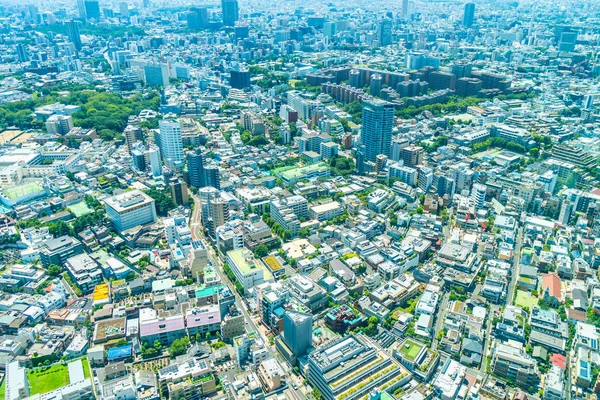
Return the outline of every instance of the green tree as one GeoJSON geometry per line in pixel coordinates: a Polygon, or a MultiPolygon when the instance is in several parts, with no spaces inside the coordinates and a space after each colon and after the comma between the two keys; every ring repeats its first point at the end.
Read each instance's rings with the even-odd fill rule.
{"type": "Polygon", "coordinates": [[[55,264],[50,264],[48,267],[47,272],[49,276],[54,277],[55,277],[61,274],[63,270],[64,269],[60,266],[55,264]]]}
{"type": "Polygon", "coordinates": [[[189,339],[188,337],[184,337],[179,339],[174,340],[168,350],[169,353],[172,358],[181,355],[185,353],[189,344],[189,339]]]}
{"type": "Polygon", "coordinates": [[[158,216],[167,216],[169,211],[177,207],[174,201],[167,193],[167,191],[160,191],[154,188],[145,191],[146,194],[154,199],[156,204],[157,212],[158,216]]]}
{"type": "Polygon", "coordinates": [[[259,244],[254,250],[254,255],[259,258],[262,258],[267,256],[269,252],[269,248],[264,244],[259,244]]]}

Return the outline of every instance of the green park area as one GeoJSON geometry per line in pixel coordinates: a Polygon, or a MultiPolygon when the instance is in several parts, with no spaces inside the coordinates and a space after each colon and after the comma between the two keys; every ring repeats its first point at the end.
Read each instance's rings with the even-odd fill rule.
{"type": "Polygon", "coordinates": [[[518,290],[516,295],[515,304],[518,306],[523,307],[527,307],[531,310],[533,306],[538,304],[538,299],[535,297],[529,292],[521,290],[518,290]]]}

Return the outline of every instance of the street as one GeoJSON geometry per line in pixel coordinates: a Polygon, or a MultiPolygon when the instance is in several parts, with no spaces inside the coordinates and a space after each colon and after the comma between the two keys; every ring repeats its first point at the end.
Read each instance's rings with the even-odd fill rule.
{"type": "Polygon", "coordinates": [[[249,327],[251,332],[254,332],[261,337],[267,350],[272,357],[279,361],[282,366],[289,377],[288,388],[298,400],[306,400],[306,395],[300,390],[302,386],[297,383],[298,391],[291,386],[293,375],[291,369],[287,363],[279,354],[268,342],[268,338],[264,337],[247,309],[246,303],[237,291],[234,284],[230,281],[228,276],[223,272],[223,262],[212,246],[204,235],[201,222],[201,204],[198,196],[193,195],[194,203],[194,207],[190,222],[190,229],[193,240],[198,240],[202,242],[207,250],[209,263],[215,266],[215,269],[222,282],[228,286],[234,295],[239,309],[242,313],[249,327]]]}

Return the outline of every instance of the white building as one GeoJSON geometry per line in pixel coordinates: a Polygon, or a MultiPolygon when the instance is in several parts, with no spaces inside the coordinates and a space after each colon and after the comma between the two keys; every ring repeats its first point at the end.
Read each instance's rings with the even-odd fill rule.
{"type": "Polygon", "coordinates": [[[309,215],[311,219],[316,220],[320,222],[331,220],[337,217],[342,215],[344,211],[342,206],[337,201],[333,201],[325,204],[313,206],[309,209],[309,215]]]}
{"type": "Polygon", "coordinates": [[[171,118],[162,120],[159,122],[160,136],[160,148],[165,165],[172,170],[176,170],[183,167],[185,160],[183,151],[182,130],[181,124],[179,120],[171,118]]]}
{"type": "Polygon", "coordinates": [[[62,135],[66,134],[74,127],[72,117],[67,115],[53,115],[48,118],[45,124],[47,132],[50,134],[58,134],[62,135]]]}
{"type": "Polygon", "coordinates": [[[114,225],[118,232],[121,232],[137,226],[155,222],[157,218],[154,199],[139,190],[133,190],[105,199],[106,212],[109,219],[114,225]]]}

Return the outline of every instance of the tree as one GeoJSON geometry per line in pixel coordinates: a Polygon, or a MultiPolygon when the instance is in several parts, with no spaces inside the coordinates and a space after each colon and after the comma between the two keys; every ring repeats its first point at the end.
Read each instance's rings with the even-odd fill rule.
{"type": "Polygon", "coordinates": [[[267,256],[269,252],[269,248],[264,244],[257,245],[254,251],[254,255],[259,258],[262,258],[267,256]]]}
{"type": "Polygon", "coordinates": [[[56,237],[68,235],[72,235],[73,231],[71,227],[65,221],[59,220],[48,224],[48,226],[49,232],[56,237]]]}
{"type": "Polygon", "coordinates": [[[144,192],[155,200],[157,211],[158,216],[167,216],[169,211],[177,207],[173,199],[168,195],[166,191],[160,191],[154,188],[152,188],[144,192]]]}
{"type": "Polygon", "coordinates": [[[168,349],[170,356],[174,358],[175,357],[181,355],[185,353],[189,344],[189,338],[187,337],[182,337],[184,338],[174,340],[172,344],[168,349]]]}
{"type": "Polygon", "coordinates": [[[153,347],[157,350],[161,350],[162,346],[160,342],[157,340],[155,340],[153,344],[153,347]]]}
{"type": "Polygon", "coordinates": [[[530,155],[535,158],[538,158],[539,156],[539,149],[537,148],[531,148],[529,151],[530,155]]]}
{"type": "Polygon", "coordinates": [[[102,207],[102,205],[95,197],[88,195],[86,195],[84,200],[86,205],[91,208],[95,209],[99,207],[102,207]]]}
{"type": "Polygon", "coordinates": [[[60,266],[55,264],[50,264],[47,271],[48,275],[52,277],[55,277],[61,274],[63,270],[64,269],[60,266]]]}
{"type": "Polygon", "coordinates": [[[315,387],[313,387],[311,394],[315,400],[322,400],[323,397],[320,391],[315,387]]]}

